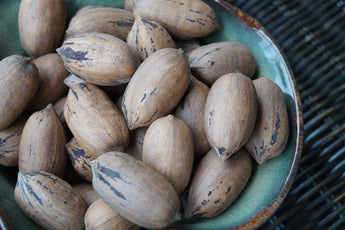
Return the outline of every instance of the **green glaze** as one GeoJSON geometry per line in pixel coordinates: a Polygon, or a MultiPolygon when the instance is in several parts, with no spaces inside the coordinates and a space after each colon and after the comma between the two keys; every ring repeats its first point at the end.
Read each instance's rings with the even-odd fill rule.
{"type": "MultiPolygon", "coordinates": [[[[255,21],[237,9],[220,0],[216,1],[208,0],[208,4],[215,9],[222,28],[221,30],[204,39],[206,43],[229,40],[241,42],[250,48],[254,55],[257,62],[257,71],[254,77],[266,77],[276,82],[284,92],[288,108],[290,127],[290,134],[287,148],[279,157],[270,160],[261,165],[255,165],[251,179],[244,191],[233,205],[222,214],[214,218],[185,221],[176,223],[176,227],[202,230],[243,228],[256,228],[269,218],[282,202],[290,188],[298,166],[302,146],[302,112],[297,90],[290,68],[279,48],[264,28],[255,21]]],[[[1,19],[0,32],[0,59],[13,54],[25,55],[19,40],[17,20],[19,0],[2,0],[0,10],[1,19]]],[[[24,216],[15,204],[13,194],[13,176],[8,175],[16,172],[12,169],[0,167],[0,203],[8,213],[16,229],[41,229],[24,216]]],[[[118,7],[123,8],[124,1],[108,0],[66,0],[69,18],[80,8],[86,5],[98,5],[118,7]]]]}

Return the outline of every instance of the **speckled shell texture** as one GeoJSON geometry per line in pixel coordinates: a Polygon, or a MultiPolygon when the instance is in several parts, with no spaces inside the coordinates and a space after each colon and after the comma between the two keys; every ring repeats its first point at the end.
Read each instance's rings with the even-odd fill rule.
{"type": "Polygon", "coordinates": [[[279,86],[274,82],[266,78],[260,78],[253,81],[256,90],[258,103],[258,112],[254,131],[246,144],[246,148],[258,163],[261,164],[268,160],[277,156],[285,149],[289,136],[289,123],[287,110],[284,95],[279,86]]]}
{"type": "Polygon", "coordinates": [[[67,137],[64,129],[51,104],[49,104],[46,108],[32,114],[27,121],[24,127],[19,147],[19,171],[26,173],[37,171],[45,171],[61,177],[63,176],[66,164],[67,152],[66,154],[65,146],[67,142],[67,137]]]}
{"type": "Polygon", "coordinates": [[[218,156],[214,150],[210,150],[204,157],[198,165],[190,186],[187,205],[185,212],[186,218],[206,217],[210,218],[218,215],[231,205],[238,197],[245,187],[251,175],[252,167],[252,163],[249,154],[243,149],[241,149],[232,156],[224,161],[219,160],[218,156]]]}
{"type": "Polygon", "coordinates": [[[82,149],[91,156],[98,156],[109,151],[123,151],[127,148],[129,141],[129,131],[124,118],[116,106],[103,91],[96,86],[85,82],[71,85],[65,104],[64,111],[64,115],[67,124],[82,149]]]}
{"type": "Polygon", "coordinates": [[[114,36],[107,34],[95,32],[90,32],[82,34],[71,36],[66,39],[62,45],[62,46],[57,49],[57,52],[63,60],[66,67],[70,72],[91,83],[98,85],[106,85],[110,86],[123,84],[128,82],[140,63],[140,60],[131,48],[122,40],[114,36]]]}
{"type": "Polygon", "coordinates": [[[93,186],[99,194],[104,202],[121,215],[130,221],[140,226],[147,228],[163,228],[176,221],[181,219],[180,208],[180,200],[174,188],[165,177],[152,168],[147,166],[141,161],[137,160],[129,155],[121,152],[111,152],[103,154],[91,163],[93,173],[93,186]]]}
{"type": "Polygon", "coordinates": [[[179,102],[187,89],[190,81],[191,74],[187,59],[183,54],[183,51],[171,48],[166,48],[158,51],[149,56],[140,66],[133,76],[129,83],[123,96],[122,107],[123,112],[130,130],[140,127],[148,126],[155,120],[170,113],[179,102]]]}
{"type": "Polygon", "coordinates": [[[53,52],[60,44],[64,34],[67,16],[67,10],[64,0],[22,0],[19,7],[18,20],[18,26],[20,39],[23,49],[33,57],[38,57],[53,52]]]}
{"type": "Polygon", "coordinates": [[[75,230],[84,229],[84,216],[88,207],[82,196],[73,190],[70,184],[50,173],[39,171],[40,172],[26,173],[18,173],[18,178],[14,193],[17,203],[28,217],[32,219],[41,226],[46,229],[59,229],[63,230],[66,229],[75,230]]]}
{"type": "Polygon", "coordinates": [[[85,33],[90,32],[97,32],[109,34],[119,38],[125,41],[129,32],[133,26],[134,20],[134,14],[126,10],[111,7],[93,6],[85,6],[77,12],[71,20],[68,27],[66,31],[66,37],[85,33]]]}
{"type": "Polygon", "coordinates": [[[219,155],[220,159],[225,160],[240,149],[248,140],[254,128],[257,111],[257,100],[254,86],[250,78],[240,73],[233,73],[224,75],[215,82],[212,86],[207,97],[206,101],[204,119],[204,124],[208,140],[211,146],[219,155]]]}
{"type": "Polygon", "coordinates": [[[219,27],[217,18],[213,9],[201,0],[179,0],[175,1],[153,0],[136,0],[134,4],[133,13],[146,19],[155,21],[161,24],[165,28],[174,36],[186,40],[202,37],[214,32],[219,27]]]}

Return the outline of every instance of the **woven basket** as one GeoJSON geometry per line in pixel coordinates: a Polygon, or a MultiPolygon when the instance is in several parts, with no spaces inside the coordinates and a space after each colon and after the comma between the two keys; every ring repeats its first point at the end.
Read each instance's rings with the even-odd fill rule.
{"type": "Polygon", "coordinates": [[[300,95],[303,107],[304,121],[304,138],[303,151],[300,166],[293,185],[288,195],[278,210],[260,229],[345,229],[345,113],[344,109],[345,101],[345,2],[333,0],[271,0],[229,0],[230,3],[238,7],[256,19],[270,32],[284,52],[292,68],[300,95]]]}

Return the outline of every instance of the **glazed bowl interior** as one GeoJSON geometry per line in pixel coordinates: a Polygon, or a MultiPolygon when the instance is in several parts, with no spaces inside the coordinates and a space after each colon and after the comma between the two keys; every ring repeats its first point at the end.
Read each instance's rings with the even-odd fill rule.
{"type": "MultiPolygon", "coordinates": [[[[217,0],[205,0],[215,11],[222,27],[219,31],[203,39],[203,42],[208,43],[222,41],[236,41],[245,44],[254,54],[257,64],[255,78],[264,77],[271,79],[279,85],[285,96],[289,115],[290,131],[287,147],[281,155],[260,165],[255,165],[251,178],[241,196],[223,213],[215,218],[184,221],[176,226],[185,229],[209,230],[214,229],[256,228],[263,224],[276,210],[285,198],[290,188],[296,173],[301,153],[302,143],[302,131],[303,127],[301,105],[292,72],[281,50],[266,30],[256,21],[240,10],[223,1],[217,0]]],[[[13,54],[27,55],[21,47],[19,39],[17,20],[19,0],[2,0],[0,11],[1,22],[0,29],[0,59],[13,54]]],[[[14,224],[16,229],[41,229],[25,216],[16,205],[13,195],[13,188],[16,177],[16,169],[0,167],[0,204],[14,224]]],[[[69,18],[81,7],[88,5],[99,5],[123,8],[124,1],[90,0],[77,1],[73,0],[66,0],[69,18]]]]}

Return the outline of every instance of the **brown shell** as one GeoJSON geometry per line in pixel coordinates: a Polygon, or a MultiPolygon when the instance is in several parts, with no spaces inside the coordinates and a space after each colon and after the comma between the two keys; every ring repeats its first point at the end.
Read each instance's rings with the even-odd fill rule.
{"type": "Polygon", "coordinates": [[[133,76],[127,87],[123,98],[122,107],[128,126],[130,130],[140,127],[148,126],[155,120],[170,113],[179,102],[187,89],[190,81],[191,74],[187,59],[183,54],[183,51],[171,48],[164,48],[150,55],[140,66],[133,76]]]}
{"type": "Polygon", "coordinates": [[[203,156],[211,148],[208,142],[204,126],[204,111],[206,100],[208,94],[209,88],[203,83],[192,77],[192,80],[186,93],[179,104],[174,111],[174,115],[184,121],[191,131],[193,135],[194,150],[195,154],[199,157],[203,156]]]}
{"type": "Polygon", "coordinates": [[[289,137],[289,125],[287,109],[283,92],[277,84],[271,80],[266,78],[260,78],[253,81],[256,91],[258,103],[258,113],[254,130],[251,136],[245,146],[249,152],[260,165],[269,159],[280,155],[285,148],[289,137]]]}
{"type": "Polygon", "coordinates": [[[81,8],[71,20],[69,24],[68,28],[66,32],[66,37],[85,33],[90,32],[97,32],[109,34],[119,38],[125,41],[129,32],[133,25],[134,21],[134,17],[133,13],[126,10],[111,7],[93,6],[86,6],[81,8]]]}
{"type": "Polygon", "coordinates": [[[224,75],[217,80],[212,86],[207,97],[206,101],[204,119],[204,124],[208,140],[211,146],[218,154],[221,159],[225,160],[240,149],[248,140],[254,128],[257,111],[257,100],[254,86],[250,78],[240,73],[233,73],[224,75]]]}
{"type": "Polygon", "coordinates": [[[232,204],[238,197],[244,189],[250,177],[252,168],[251,160],[248,154],[245,150],[241,149],[228,159],[224,161],[220,161],[215,151],[211,150],[206,154],[199,164],[191,183],[185,215],[186,218],[206,217],[208,218],[216,216],[222,212],[232,204]]]}
{"type": "MultiPolygon", "coordinates": [[[[145,135],[148,128],[149,127],[142,127],[130,131],[130,142],[128,148],[125,152],[137,159],[140,160],[142,160],[142,152],[144,140],[145,135]]],[[[123,114],[121,109],[122,107],[122,102],[123,96],[121,96],[116,102],[117,107],[120,108],[121,113],[123,114]]]]}
{"type": "Polygon", "coordinates": [[[50,229],[63,230],[68,229],[73,230],[84,229],[84,217],[88,206],[80,194],[74,192],[70,184],[50,173],[39,171],[40,172],[26,173],[18,172],[18,178],[14,193],[16,201],[19,206],[29,218],[30,218],[42,227],[46,229],[50,229]]]}
{"type": "Polygon", "coordinates": [[[123,95],[121,95],[115,102],[115,104],[120,111],[123,116],[122,105],[123,95]]]}
{"type": "Polygon", "coordinates": [[[65,80],[64,79],[64,84],[68,86],[69,87],[70,87],[75,84],[81,83],[85,83],[88,82],[83,79],[72,73],[71,72],[65,80]]]}
{"type": "Polygon", "coordinates": [[[63,83],[64,79],[68,76],[69,72],[65,67],[63,62],[57,53],[51,53],[42,56],[34,60],[34,63],[38,69],[39,75],[39,86],[37,92],[28,107],[28,111],[37,111],[42,109],[46,107],[50,103],[54,103],[68,92],[68,87],[63,83]]]}
{"type": "Polygon", "coordinates": [[[125,42],[118,38],[108,34],[93,32],[76,35],[70,37],[65,40],[61,47],[57,49],[57,51],[69,71],[83,79],[91,83],[98,85],[120,85],[128,82],[140,63],[140,60],[132,49],[125,42]]]}
{"type": "Polygon", "coordinates": [[[96,158],[94,155],[86,153],[80,146],[75,138],[73,138],[66,144],[66,148],[70,158],[72,165],[75,170],[81,177],[90,182],[92,182],[92,177],[91,164],[90,166],[91,161],[95,159],[96,158]]]}
{"type": "Polygon", "coordinates": [[[22,116],[16,120],[13,124],[6,128],[2,130],[0,130],[0,165],[7,166],[7,167],[16,166],[18,165],[19,149],[20,140],[21,138],[23,129],[26,122],[27,118],[26,116],[22,116]]]}
{"type": "Polygon", "coordinates": [[[53,52],[59,46],[64,34],[67,17],[67,11],[64,0],[22,0],[19,7],[18,20],[19,35],[22,46],[27,53],[34,57],[38,57],[53,52]]]}
{"type": "Polygon", "coordinates": [[[197,85],[201,90],[203,90],[204,93],[207,94],[209,93],[209,89],[210,89],[206,84],[196,78],[192,75],[191,78],[191,84],[197,85]]]}
{"type": "Polygon", "coordinates": [[[139,160],[142,160],[142,155],[144,140],[145,135],[147,131],[148,127],[142,127],[130,131],[130,143],[128,149],[126,150],[126,154],[127,153],[139,160]]]}
{"type": "Polygon", "coordinates": [[[125,0],[124,7],[125,10],[130,11],[132,12],[134,7],[135,0],[125,0]]]}
{"type": "Polygon", "coordinates": [[[175,42],[167,31],[160,24],[153,21],[147,20],[138,16],[135,19],[134,25],[128,35],[127,40],[128,45],[134,50],[136,51],[141,60],[144,60],[150,55],[158,50],[165,48],[176,48],[175,42]]]}
{"type": "Polygon", "coordinates": [[[168,179],[175,188],[178,193],[181,193],[186,187],[189,182],[193,166],[194,152],[193,138],[192,133],[187,125],[181,120],[169,114],[168,116],[160,118],[151,124],[146,133],[144,140],[142,158],[144,163],[155,169],[168,179]]]}
{"type": "Polygon", "coordinates": [[[63,111],[66,99],[67,99],[67,96],[65,96],[61,98],[53,105],[53,108],[57,115],[63,125],[66,123],[63,113],[63,111]]]}
{"type": "Polygon", "coordinates": [[[92,203],[85,214],[85,230],[112,230],[116,228],[116,230],[138,230],[142,227],[137,226],[121,216],[106,204],[101,198],[92,203]]]}
{"type": "Polygon", "coordinates": [[[89,154],[94,156],[98,156],[106,152],[115,150],[119,151],[123,151],[127,148],[129,141],[129,131],[124,118],[115,105],[101,89],[87,82],[83,83],[75,84],[71,86],[65,103],[64,114],[67,124],[71,131],[83,150],[89,154]]]}
{"type": "Polygon", "coordinates": [[[101,197],[103,201],[122,216],[132,222],[140,226],[147,228],[163,228],[176,221],[180,220],[181,216],[180,211],[180,200],[173,186],[168,181],[168,180],[155,170],[150,167],[146,166],[143,162],[136,159],[127,154],[119,152],[108,152],[99,157],[91,163],[93,174],[93,185],[95,189],[101,197]]]}
{"type": "Polygon", "coordinates": [[[143,0],[136,0],[134,5],[133,12],[135,16],[139,15],[143,18],[155,21],[159,23],[170,32],[169,33],[181,39],[186,40],[203,37],[208,35],[219,28],[217,17],[213,9],[201,0],[166,1],[143,0]]]}
{"type": "Polygon", "coordinates": [[[251,51],[243,44],[236,42],[230,41],[221,42],[213,43],[206,45],[200,47],[193,50],[188,54],[188,58],[193,74],[205,83],[210,85],[220,77],[223,75],[228,73],[239,72],[249,77],[252,77],[255,71],[256,67],[256,62],[254,57],[251,51]]]}
{"type": "Polygon", "coordinates": [[[0,98],[1,96],[0,105],[0,130],[4,129],[14,122],[29,104],[33,98],[37,90],[39,81],[37,67],[33,63],[31,58],[21,56],[17,55],[13,55],[5,58],[0,61],[0,98]]]}
{"type": "Polygon", "coordinates": [[[179,48],[183,49],[186,56],[187,57],[188,57],[190,52],[195,49],[200,47],[201,45],[199,41],[197,40],[189,40],[185,41],[183,40],[180,40],[176,41],[176,45],[178,49],[179,48]]]}
{"type": "Polygon", "coordinates": [[[80,194],[84,199],[88,205],[89,206],[95,201],[101,198],[99,196],[98,194],[94,188],[93,188],[92,184],[88,183],[77,183],[79,184],[72,185],[73,190],[80,194]]]}
{"type": "Polygon", "coordinates": [[[44,109],[34,113],[30,116],[25,125],[22,134],[19,147],[19,171],[26,173],[37,171],[45,171],[61,177],[63,176],[65,168],[67,155],[66,153],[65,146],[67,142],[67,138],[64,129],[51,104],[50,104],[44,109]]]}

